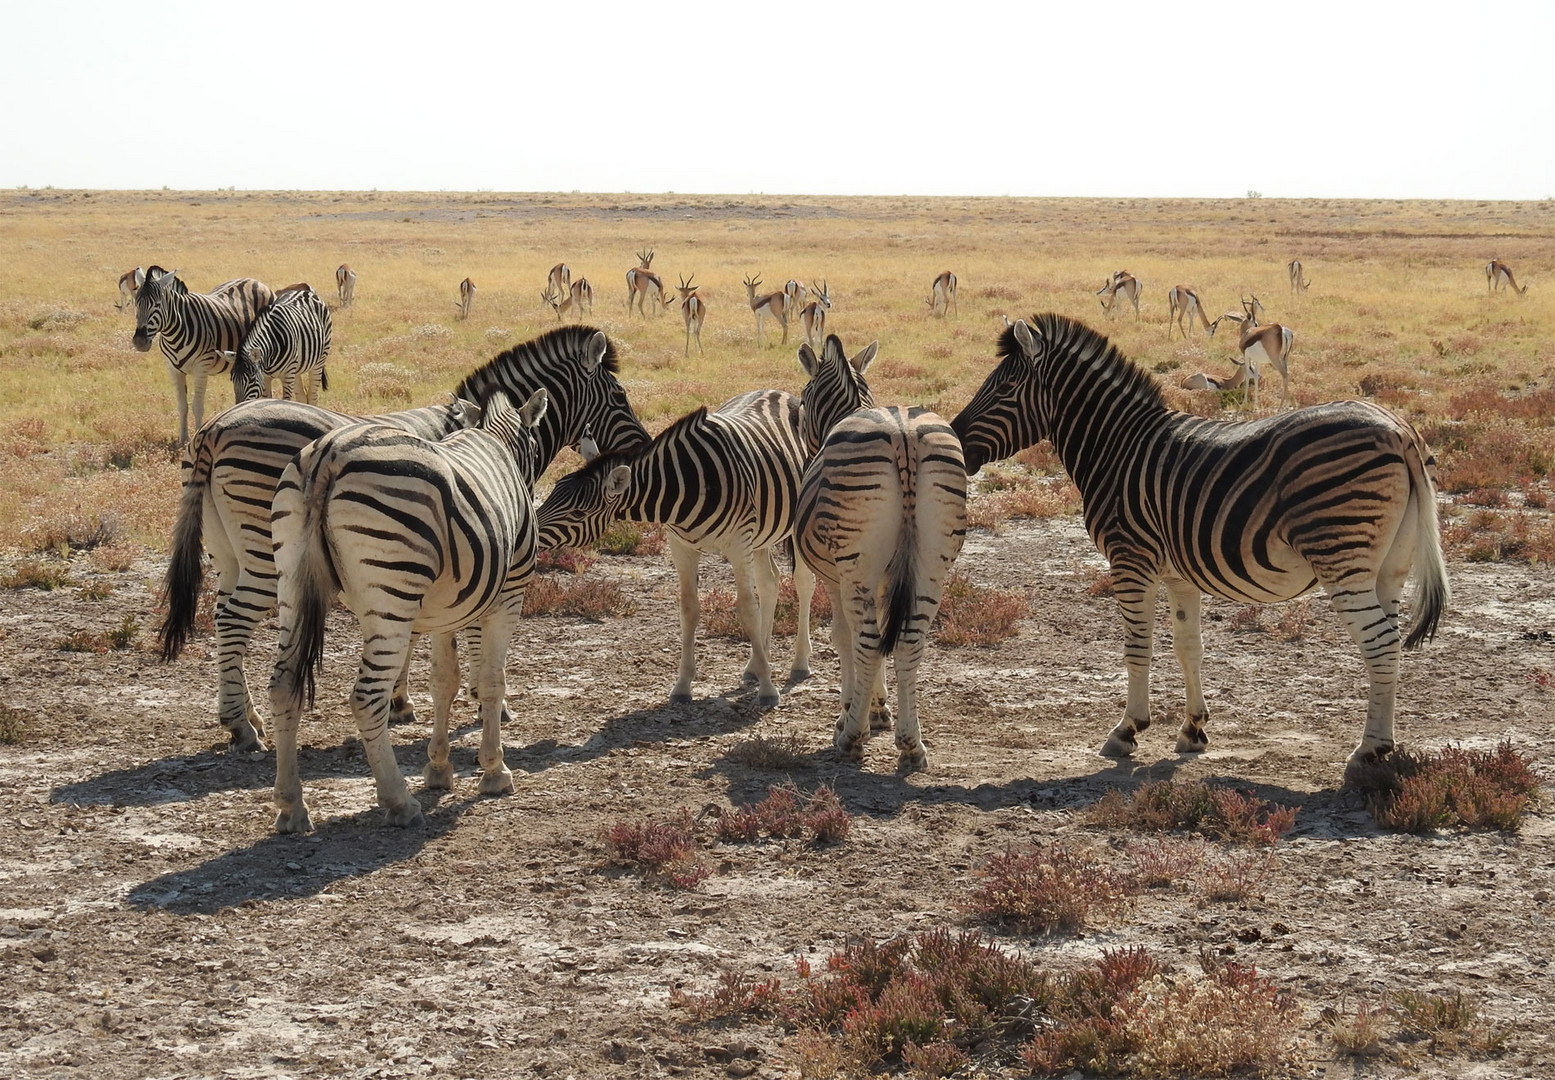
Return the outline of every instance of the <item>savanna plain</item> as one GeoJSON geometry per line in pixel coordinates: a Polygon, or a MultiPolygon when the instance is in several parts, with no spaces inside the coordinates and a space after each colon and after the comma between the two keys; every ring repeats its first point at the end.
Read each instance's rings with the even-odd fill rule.
{"type": "MultiPolygon", "coordinates": [[[[1398,1076],[1555,1077],[1555,996],[1550,993],[1552,687],[1555,683],[1555,522],[1549,510],[1555,427],[1555,203],[1075,200],[21,190],[0,192],[0,1075],[47,1077],[1398,1076]],[[678,657],[676,581],[655,531],[621,527],[599,551],[548,555],[508,655],[510,796],[477,794],[475,706],[457,702],[454,791],[423,794],[424,827],[384,826],[346,700],[360,645],[348,613],[333,614],[318,706],[303,725],[301,770],[318,828],[306,837],[272,833],[273,754],[230,752],[218,723],[211,623],[169,664],[154,649],[179,472],[174,402],[160,353],[135,353],[115,282],[135,265],[173,268],[197,292],[241,275],[333,293],[339,263],[358,273],[354,304],[336,309],[325,406],[365,414],[430,404],[483,361],[557,324],[539,294],[557,261],[594,285],[592,323],[614,341],[628,397],[649,429],[752,388],[801,389],[797,330],[759,346],[742,279],[828,285],[829,324],[851,353],[876,339],[875,399],[957,412],[993,365],[1002,320],[1052,310],[1089,320],[1161,380],[1176,408],[1231,419],[1244,414],[1240,395],[1179,389],[1190,374],[1231,375],[1236,330],[1168,336],[1167,289],[1191,284],[1213,317],[1254,295],[1293,335],[1291,404],[1364,397],[1409,419],[1435,449],[1453,601],[1435,641],[1402,662],[1398,766],[1343,784],[1367,705],[1361,656],[1320,595],[1269,608],[1205,601],[1208,752],[1173,752],[1184,690],[1160,613],[1151,728],[1127,762],[1096,753],[1124,705],[1121,622],[1071,484],[1045,444],[983,470],[974,485],[971,531],[919,681],[929,769],[899,775],[888,737],[869,743],[861,766],[834,753],[837,664],[819,612],[812,674],[765,710],[742,679],[728,568],[705,559],[696,701],[667,705],[678,657]],[[625,274],[648,248],[667,286],[694,275],[710,314],[688,357],[679,308],[628,316],[625,274]],[[1094,292],[1122,267],[1144,284],[1140,310],[1106,320],[1094,292]],[[929,282],[947,268],[959,278],[955,311],[931,316],[929,282]],[[1526,294],[1487,290],[1489,259],[1509,263],[1526,294]],[[1311,286],[1293,293],[1285,264],[1300,257],[1311,286]],[[458,318],[459,281],[479,287],[468,319],[458,318]]],[[[401,766],[417,786],[430,730],[427,659],[417,655],[411,689],[422,718],[393,730],[401,766]]],[[[250,650],[249,683],[265,687],[276,637],[267,624],[250,650]]],[[[781,611],[774,661],[787,670],[792,610],[781,611]]],[[[1262,414],[1278,407],[1277,374],[1259,396],[1262,414]]],[[[565,450],[537,491],[580,461],[565,450]]],[[[213,379],[207,417],[232,397],[213,379]]]]}

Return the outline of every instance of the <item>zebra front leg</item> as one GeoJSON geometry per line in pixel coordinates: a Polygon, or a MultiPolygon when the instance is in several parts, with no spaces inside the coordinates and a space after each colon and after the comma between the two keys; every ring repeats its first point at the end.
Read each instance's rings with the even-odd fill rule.
{"type": "MultiPolygon", "coordinates": [[[[505,765],[501,735],[502,725],[511,721],[505,703],[505,664],[508,644],[511,639],[517,612],[499,611],[482,620],[482,648],[479,659],[480,713],[482,724],[482,738],[478,757],[482,770],[480,792],[485,795],[511,794],[515,789],[511,770],[505,765]]],[[[457,689],[457,670],[453,686],[457,689]]]]}
{"type": "Polygon", "coordinates": [[[794,659],[791,666],[790,679],[797,682],[807,678],[810,673],[811,643],[810,634],[811,605],[815,589],[816,579],[813,571],[795,550],[793,580],[796,596],[796,629],[794,659]]]}
{"type": "MultiPolygon", "coordinates": [[[[454,771],[449,761],[450,744],[449,735],[449,721],[452,703],[459,689],[459,668],[456,637],[452,634],[437,634],[432,636],[432,681],[434,709],[433,732],[428,744],[428,760],[423,773],[425,788],[429,790],[452,790],[454,771]]],[[[410,651],[407,650],[407,669],[410,651]]]]}
{"type": "Polygon", "coordinates": [[[1401,643],[1395,619],[1390,617],[1373,584],[1356,585],[1348,583],[1344,586],[1327,585],[1332,607],[1361,650],[1370,678],[1367,719],[1362,739],[1346,762],[1346,778],[1352,778],[1359,769],[1388,755],[1394,748],[1394,715],[1401,643]]]}
{"type": "Polygon", "coordinates": [[[478,675],[480,662],[482,635],[480,624],[476,623],[464,629],[466,660],[469,676],[465,686],[466,692],[471,701],[479,701],[478,675]]]}
{"type": "Polygon", "coordinates": [[[1153,645],[1153,624],[1159,581],[1153,577],[1147,580],[1136,572],[1123,570],[1114,565],[1115,591],[1126,632],[1125,657],[1128,679],[1128,694],[1124,718],[1111,732],[1101,748],[1101,754],[1121,758],[1131,755],[1137,747],[1137,734],[1149,727],[1149,671],[1153,645]]]}
{"type": "Polygon", "coordinates": [[[187,375],[168,360],[167,368],[173,387],[178,410],[179,448],[186,446],[189,440],[188,419],[188,396],[187,375]]]}
{"type": "Polygon", "coordinates": [[[374,779],[378,803],[387,810],[386,823],[400,828],[423,824],[425,819],[420,805],[410,791],[399,768],[388,732],[388,719],[393,680],[403,668],[412,637],[410,620],[373,612],[361,618],[363,653],[350,704],[374,779]]]}
{"type": "Polygon", "coordinates": [[[1208,744],[1205,728],[1208,717],[1202,691],[1201,674],[1203,652],[1200,615],[1201,595],[1197,587],[1180,579],[1170,579],[1165,582],[1173,614],[1173,652],[1183,672],[1186,697],[1186,714],[1176,745],[1177,753],[1203,752],[1208,744]]]}
{"type": "Polygon", "coordinates": [[[670,540],[671,556],[677,572],[680,592],[681,654],[678,677],[669,697],[670,703],[688,703],[692,700],[691,689],[695,674],[695,640],[700,611],[698,580],[700,552],[679,537],[672,535],[670,540]]]}
{"type": "MultiPolygon", "coordinates": [[[[198,369],[194,372],[193,383],[194,383],[192,408],[194,416],[194,427],[197,431],[203,424],[203,411],[208,378],[207,373],[202,369],[198,369]]],[[[187,433],[184,440],[187,442],[187,433]]]]}
{"type": "Polygon", "coordinates": [[[292,690],[302,675],[292,671],[289,645],[292,634],[291,613],[296,609],[284,596],[291,581],[283,578],[279,658],[273,669],[269,689],[276,760],[274,799],[278,812],[274,824],[276,832],[286,834],[311,832],[313,828],[302,790],[298,765],[298,728],[303,695],[292,690]]]}

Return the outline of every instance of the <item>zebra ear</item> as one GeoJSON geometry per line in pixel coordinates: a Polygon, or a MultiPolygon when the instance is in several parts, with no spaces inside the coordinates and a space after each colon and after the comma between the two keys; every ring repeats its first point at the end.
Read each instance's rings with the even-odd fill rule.
{"type": "Polygon", "coordinates": [[[863,350],[852,358],[850,362],[858,374],[862,376],[876,357],[878,350],[878,340],[872,342],[863,350]]]}
{"type": "Polygon", "coordinates": [[[583,365],[586,373],[592,374],[599,366],[605,357],[608,347],[608,341],[604,332],[596,331],[588,341],[583,358],[583,365]]]}
{"type": "Polygon", "coordinates": [[[814,378],[820,363],[813,350],[807,342],[799,346],[798,353],[798,358],[804,371],[809,377],[814,378]]]}
{"type": "Polygon", "coordinates": [[[476,402],[450,395],[452,399],[450,403],[455,407],[454,415],[459,425],[465,428],[474,428],[479,427],[484,409],[476,402]]]}
{"type": "Polygon", "coordinates": [[[536,390],[520,409],[519,414],[523,426],[530,428],[536,427],[546,414],[549,404],[549,395],[546,389],[542,387],[536,390]]]}
{"type": "Polygon", "coordinates": [[[823,345],[822,356],[827,362],[843,363],[847,362],[842,343],[839,337],[834,334],[828,334],[823,345]]]}
{"type": "Polygon", "coordinates": [[[590,463],[600,457],[602,453],[597,443],[590,434],[585,433],[578,445],[579,452],[586,464],[590,463]]]}
{"type": "Polygon", "coordinates": [[[1028,360],[1034,360],[1039,350],[1036,339],[1037,333],[1022,319],[1016,321],[1013,329],[1014,337],[1028,360]]]}
{"type": "Polygon", "coordinates": [[[605,494],[608,499],[614,499],[623,496],[630,485],[631,475],[631,466],[621,465],[611,470],[606,480],[605,487],[605,494]]]}

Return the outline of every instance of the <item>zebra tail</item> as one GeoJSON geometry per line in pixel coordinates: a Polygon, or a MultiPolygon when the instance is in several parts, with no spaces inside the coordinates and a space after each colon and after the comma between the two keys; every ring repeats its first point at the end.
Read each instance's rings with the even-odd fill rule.
{"type": "Polygon", "coordinates": [[[324,391],[329,391],[329,386],[327,374],[327,367],[320,366],[320,389],[324,391]]]}
{"type": "Polygon", "coordinates": [[[208,441],[195,434],[191,457],[192,470],[183,490],[173,532],[171,558],[165,578],[163,591],[168,607],[167,617],[158,631],[161,659],[168,663],[179,655],[192,635],[197,614],[202,583],[203,511],[213,466],[213,454],[208,441]]]}
{"type": "Polygon", "coordinates": [[[286,689],[294,706],[300,708],[305,700],[310,709],[314,704],[317,672],[322,666],[327,614],[341,588],[329,554],[327,536],[327,504],[333,478],[315,475],[307,486],[302,537],[304,549],[298,564],[298,587],[295,596],[296,610],[292,637],[283,660],[289,682],[286,689]]]}
{"type": "Polygon", "coordinates": [[[1417,580],[1412,605],[1414,612],[1414,624],[1403,645],[1406,650],[1416,650],[1425,641],[1434,639],[1441,617],[1450,599],[1450,591],[1440,539],[1435,483],[1426,467],[1427,452],[1417,440],[1410,462],[1415,498],[1419,499],[1417,553],[1417,580]]]}
{"type": "Polygon", "coordinates": [[[888,565],[885,585],[888,592],[885,623],[881,626],[878,649],[882,657],[891,655],[914,615],[917,590],[917,548],[914,518],[911,513],[904,513],[899,530],[897,546],[888,565]]]}

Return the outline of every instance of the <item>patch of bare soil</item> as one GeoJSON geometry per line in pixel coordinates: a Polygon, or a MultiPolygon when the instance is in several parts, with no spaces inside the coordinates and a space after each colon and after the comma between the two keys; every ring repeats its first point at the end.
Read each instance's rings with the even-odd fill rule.
{"type": "MultiPolygon", "coordinates": [[[[920,688],[930,770],[900,777],[888,737],[869,744],[863,768],[840,763],[829,744],[837,703],[835,658],[818,627],[816,673],[767,712],[739,682],[744,646],[704,637],[696,703],[666,706],[677,653],[674,575],[662,558],[602,559],[592,573],[617,576],[640,607],[633,617],[600,622],[524,619],[509,658],[511,725],[505,733],[517,794],[487,799],[476,794],[474,708],[461,699],[454,793],[424,798],[427,826],[405,831],[383,827],[345,701],[359,643],[349,617],[336,613],[318,714],[304,723],[301,767],[318,830],[305,838],[272,835],[270,754],[230,755],[215,723],[214,641],[208,634],[169,666],[140,651],[66,653],[57,644],[75,631],[115,629],[129,613],[150,625],[161,563],[140,561],[104,600],[26,590],[0,596],[0,702],[27,720],[27,740],[0,749],[0,1075],[49,1077],[452,1076],[798,1076],[792,1040],[778,1026],[696,1027],[667,1003],[672,987],[705,992],[724,970],[792,975],[796,954],[819,961],[848,940],[968,923],[964,905],[985,860],[1010,848],[1063,835],[1113,849],[1127,837],[1084,824],[1085,810],[1108,791],[1166,777],[1228,780],[1299,812],[1271,870],[1245,902],[1208,901],[1191,888],[1156,890],[1079,936],[999,938],[1057,971],[1092,961],[1102,949],[1142,943],[1175,970],[1195,970],[1201,948],[1251,962],[1294,994],[1303,1014],[1290,1075],[1555,1075],[1555,999],[1550,984],[1551,821],[1537,812],[1519,834],[1452,832],[1427,837],[1381,833],[1340,777],[1360,733],[1365,689],[1359,653],[1319,600],[1282,635],[1233,628],[1233,605],[1205,604],[1211,750],[1194,758],[1172,752],[1182,689],[1162,620],[1154,697],[1161,716],[1128,764],[1095,753],[1124,704],[1120,625],[1112,601],[1084,589],[1100,559],[1073,521],[973,535],[960,564],[978,582],[1027,590],[1034,614],[998,649],[929,649],[920,688]],[[693,892],[673,891],[610,863],[600,834],[612,824],[754,802],[789,778],[805,789],[831,784],[857,822],[846,841],[819,849],[784,840],[709,849],[716,873],[693,892]],[[1406,990],[1471,994],[1488,1022],[1510,1030],[1507,1051],[1487,1060],[1432,1058],[1424,1044],[1366,1059],[1338,1058],[1318,1018],[1321,1008],[1406,990]],[[791,774],[752,770],[729,753],[756,734],[798,737],[809,751],[791,774]]],[[[1555,577],[1544,567],[1453,565],[1454,605],[1435,644],[1405,659],[1398,726],[1402,746],[1488,748],[1508,737],[1549,777],[1555,577]]],[[[394,730],[403,769],[419,778],[429,726],[421,722],[394,730]]],[[[251,682],[262,693],[274,649],[267,631],[252,653],[251,682]]],[[[417,703],[429,714],[424,655],[416,666],[417,703]]],[[[729,582],[726,570],[708,565],[703,587],[729,582]]],[[[977,1075],[1019,1074],[988,1058],[977,1075]]]]}

